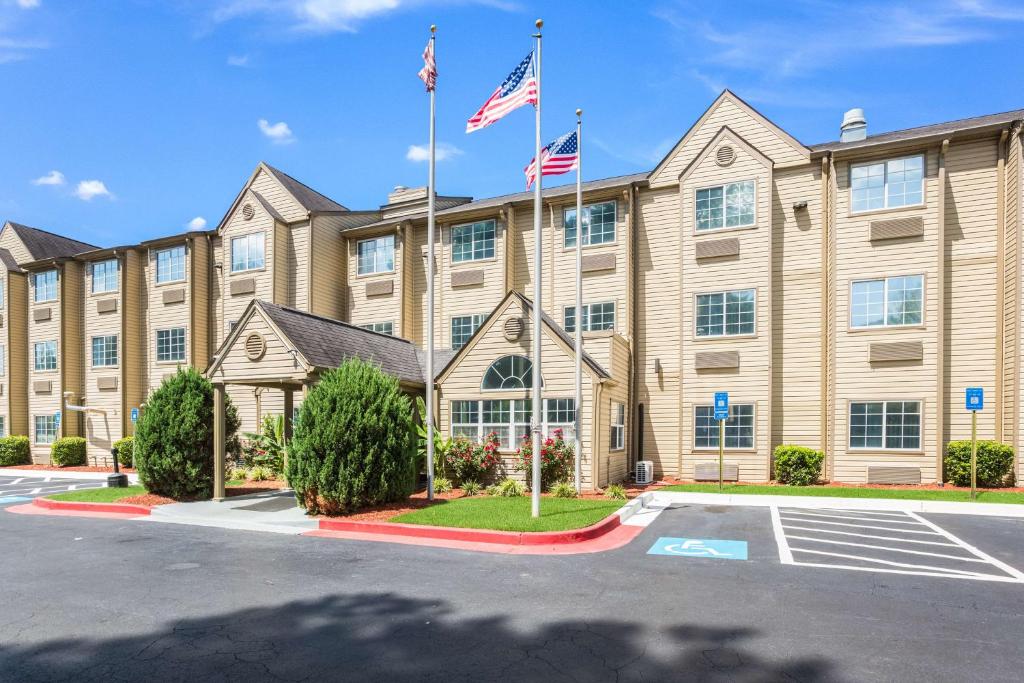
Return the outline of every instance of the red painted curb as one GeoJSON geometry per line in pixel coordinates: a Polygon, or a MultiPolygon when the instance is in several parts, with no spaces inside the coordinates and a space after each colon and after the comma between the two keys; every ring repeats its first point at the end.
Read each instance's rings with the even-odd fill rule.
{"type": "Polygon", "coordinates": [[[557,545],[577,543],[593,539],[608,533],[622,524],[617,511],[604,519],[588,527],[573,530],[553,532],[518,532],[461,528],[382,522],[364,522],[334,519],[319,519],[319,530],[342,531],[397,536],[519,546],[524,545],[557,545]]]}
{"type": "Polygon", "coordinates": [[[130,504],[86,502],[80,501],[63,501],[44,498],[36,498],[32,500],[33,505],[50,510],[60,510],[86,512],[125,513],[130,513],[142,516],[147,516],[151,514],[151,508],[147,506],[130,504]]]}

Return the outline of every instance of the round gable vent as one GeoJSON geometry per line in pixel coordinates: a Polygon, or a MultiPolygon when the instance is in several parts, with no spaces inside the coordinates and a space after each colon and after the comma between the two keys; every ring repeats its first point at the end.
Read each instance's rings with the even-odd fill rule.
{"type": "Polygon", "coordinates": [[[248,221],[252,219],[255,214],[255,210],[251,203],[246,203],[242,208],[242,214],[244,219],[248,221]]]}
{"type": "Polygon", "coordinates": [[[735,151],[733,147],[729,145],[723,145],[716,150],[716,163],[722,167],[728,166],[735,161],[735,151]]]}
{"type": "Polygon", "coordinates": [[[524,323],[522,318],[518,317],[511,317],[505,321],[503,328],[504,336],[507,341],[513,342],[520,339],[524,331],[524,323]]]}
{"type": "Polygon", "coordinates": [[[259,333],[251,333],[246,338],[244,343],[246,356],[250,361],[257,361],[262,358],[266,351],[266,341],[259,333]]]}

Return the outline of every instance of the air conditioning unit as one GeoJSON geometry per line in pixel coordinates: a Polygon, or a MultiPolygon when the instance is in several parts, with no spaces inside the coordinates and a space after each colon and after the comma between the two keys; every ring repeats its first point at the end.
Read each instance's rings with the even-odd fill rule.
{"type": "Polygon", "coordinates": [[[653,461],[639,461],[636,463],[635,476],[635,480],[637,484],[644,485],[653,483],[654,477],[654,472],[653,461]]]}

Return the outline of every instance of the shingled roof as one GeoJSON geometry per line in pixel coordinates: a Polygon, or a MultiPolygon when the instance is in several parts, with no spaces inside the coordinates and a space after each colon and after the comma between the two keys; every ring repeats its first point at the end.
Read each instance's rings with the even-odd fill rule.
{"type": "Polygon", "coordinates": [[[23,272],[23,271],[9,251],[4,248],[0,248],[0,261],[8,271],[15,272],[23,272]]]}
{"type": "Polygon", "coordinates": [[[70,257],[82,252],[94,250],[100,248],[94,245],[69,238],[39,229],[12,222],[7,223],[19,237],[35,261],[54,258],[70,257]]]}
{"type": "Polygon", "coordinates": [[[862,140],[846,142],[834,141],[812,145],[809,148],[815,153],[845,150],[903,141],[913,141],[936,137],[945,137],[957,132],[975,131],[994,127],[1007,126],[1015,121],[1024,119],[1024,108],[1010,111],[897,130],[868,136],[862,140]]]}
{"type": "Polygon", "coordinates": [[[264,163],[265,166],[308,212],[318,212],[347,211],[347,208],[313,189],[280,170],[264,163]]]}

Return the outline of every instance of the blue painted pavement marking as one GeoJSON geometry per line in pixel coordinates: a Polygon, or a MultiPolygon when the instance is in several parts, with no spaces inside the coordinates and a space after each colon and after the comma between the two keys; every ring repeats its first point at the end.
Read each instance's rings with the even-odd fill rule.
{"type": "Polygon", "coordinates": [[[660,537],[649,550],[647,554],[702,558],[743,560],[747,560],[747,542],[743,541],[708,539],[692,539],[668,537],[660,537]]]}
{"type": "Polygon", "coordinates": [[[14,496],[15,497],[0,497],[0,505],[5,505],[9,504],[27,502],[31,500],[31,498],[14,496]]]}

